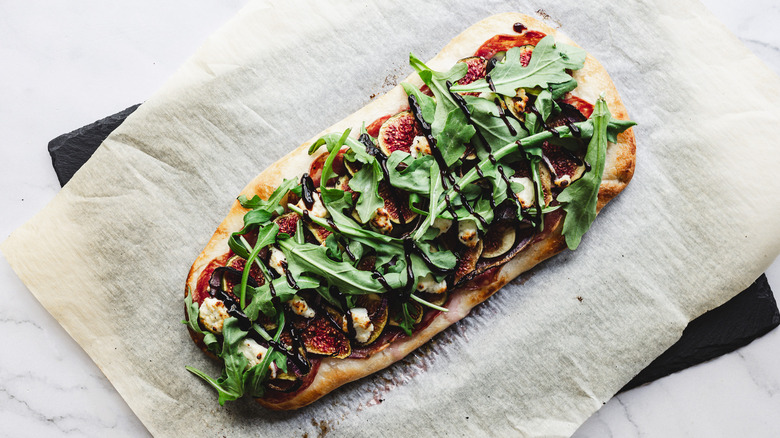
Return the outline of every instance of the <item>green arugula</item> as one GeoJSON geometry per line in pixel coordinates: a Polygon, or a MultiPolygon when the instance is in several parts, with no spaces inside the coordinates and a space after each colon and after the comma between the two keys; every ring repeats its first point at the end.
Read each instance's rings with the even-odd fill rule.
{"type": "Polygon", "coordinates": [[[244,215],[244,225],[243,229],[233,234],[230,239],[235,243],[236,236],[245,233],[251,228],[255,226],[263,226],[270,222],[275,215],[281,215],[284,211],[283,207],[280,203],[291,189],[297,185],[297,181],[285,179],[274,191],[268,199],[264,200],[256,195],[252,199],[247,199],[243,194],[237,198],[243,207],[251,210],[244,215]]]}
{"type": "Polygon", "coordinates": [[[241,343],[246,336],[247,332],[240,329],[237,318],[231,317],[225,320],[223,326],[223,337],[222,350],[218,355],[224,362],[224,366],[221,377],[217,379],[212,378],[202,371],[189,366],[184,368],[203,379],[219,392],[219,404],[223,406],[226,401],[232,401],[241,397],[244,393],[244,381],[243,376],[248,362],[246,358],[239,350],[241,343]]]}
{"type": "Polygon", "coordinates": [[[562,191],[557,198],[563,205],[563,209],[566,213],[562,231],[568,247],[573,250],[577,248],[583,235],[590,227],[597,214],[597,208],[598,194],[603,175],[608,139],[608,126],[611,116],[603,96],[597,100],[591,117],[594,129],[585,157],[585,161],[591,164],[591,170],[562,191]]]}
{"type": "MultiPolygon", "coordinates": [[[[296,277],[307,272],[323,279],[329,284],[348,294],[369,294],[384,290],[382,286],[370,271],[361,271],[349,263],[335,261],[327,257],[327,247],[306,243],[299,245],[287,239],[277,242],[287,258],[289,271],[296,277]]],[[[391,288],[397,288],[405,285],[402,278],[399,274],[389,273],[384,276],[391,288]]]]}
{"type": "MultiPolygon", "coordinates": [[[[507,116],[506,120],[510,123],[516,134],[512,135],[507,127],[506,122],[500,118],[499,114],[498,107],[493,101],[483,98],[467,95],[463,97],[471,113],[471,119],[487,142],[486,151],[497,149],[503,146],[526,136],[526,132],[515,118],[507,116]]],[[[480,155],[480,159],[484,159],[487,155],[480,155]]]]}
{"type": "Polygon", "coordinates": [[[187,295],[185,298],[185,307],[187,314],[187,319],[180,321],[184,324],[186,324],[195,332],[203,335],[203,341],[208,350],[216,354],[219,347],[218,341],[215,335],[208,331],[203,331],[200,327],[199,322],[199,306],[197,302],[193,302],[191,289],[188,287],[187,295]]]}
{"type": "MultiPolygon", "coordinates": [[[[272,281],[274,287],[275,295],[271,294],[270,286],[267,282],[258,287],[247,286],[251,300],[249,305],[243,311],[251,321],[257,320],[260,311],[268,317],[275,317],[278,313],[271,299],[275,296],[283,303],[290,300],[293,296],[297,294],[298,290],[291,287],[287,281],[286,277],[283,276],[272,281]]],[[[296,276],[296,284],[300,290],[315,289],[320,286],[320,281],[312,277],[306,275],[296,276]]]]}
{"type": "MultiPolygon", "coordinates": [[[[469,124],[466,117],[453,98],[447,86],[447,82],[454,83],[467,74],[468,66],[464,63],[456,63],[448,72],[437,72],[432,70],[414,55],[410,53],[410,64],[418,73],[423,82],[428,86],[435,96],[435,107],[433,121],[431,125],[431,133],[437,141],[437,145],[443,156],[447,166],[451,166],[462,156],[466,149],[465,145],[475,133],[474,127],[469,124]]],[[[410,90],[405,88],[408,94],[410,90]]]]}
{"type": "Polygon", "coordinates": [[[393,186],[410,193],[429,194],[430,179],[429,170],[430,166],[435,165],[435,160],[433,156],[429,155],[421,156],[415,159],[409,153],[398,150],[392,153],[387,161],[387,168],[393,186]],[[400,170],[397,169],[402,163],[406,166],[400,170]]]}
{"type": "MultiPolygon", "coordinates": [[[[259,230],[255,246],[246,258],[246,260],[239,289],[239,301],[243,309],[247,306],[245,299],[248,279],[252,263],[254,263],[260,251],[265,247],[275,242],[279,231],[279,224],[273,223],[259,230]]],[[[270,278],[261,263],[258,263],[263,270],[264,278],[270,278]]],[[[246,252],[247,250],[242,243],[243,252],[246,252]]],[[[234,250],[234,252],[239,253],[234,250]]]]}
{"type": "MultiPolygon", "coordinates": [[[[536,45],[528,65],[523,67],[520,60],[520,48],[512,48],[507,52],[503,62],[497,64],[490,74],[497,93],[507,96],[515,96],[517,89],[539,87],[546,88],[551,84],[567,83],[573,79],[565,70],[576,70],[583,67],[586,55],[585,50],[555,42],[552,36],[546,36],[536,45]]],[[[491,91],[490,86],[484,78],[468,84],[452,86],[452,92],[486,92],[491,91]]]]}

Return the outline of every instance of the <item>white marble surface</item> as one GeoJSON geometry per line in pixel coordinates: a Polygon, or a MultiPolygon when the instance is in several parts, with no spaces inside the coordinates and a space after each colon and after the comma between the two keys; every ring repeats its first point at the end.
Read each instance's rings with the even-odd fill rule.
{"type": "MultiPolygon", "coordinates": [[[[0,139],[0,241],[42,208],[60,190],[45,147],[49,139],[137,102],[148,96],[188,57],[204,38],[241,8],[244,0],[137,0],[133,2],[14,0],[1,0],[0,5],[0,139]]],[[[0,256],[0,425],[1,436],[148,436],[148,432],[81,348],[37,302],[0,256]]],[[[578,437],[769,437],[780,435],[780,340],[778,329],[736,352],[613,398],[574,435],[578,437]]],[[[770,67],[780,74],[780,4],[775,0],[752,0],[741,3],[723,0],[705,0],[705,4],[770,67]]],[[[780,261],[776,261],[768,273],[770,283],[780,292],[780,261]]]]}

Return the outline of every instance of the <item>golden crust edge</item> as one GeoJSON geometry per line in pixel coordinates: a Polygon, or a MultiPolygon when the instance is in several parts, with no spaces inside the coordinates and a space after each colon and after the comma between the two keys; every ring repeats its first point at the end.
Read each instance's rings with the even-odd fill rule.
{"type": "MultiPolygon", "coordinates": [[[[510,281],[566,248],[564,240],[560,233],[562,221],[559,221],[552,233],[501,267],[496,281],[486,286],[467,290],[462,293],[459,300],[452,300],[449,313],[438,315],[427,327],[408,339],[390,344],[388,348],[366,359],[324,359],[312,383],[292,398],[276,403],[261,399],[255,400],[266,408],[277,410],[297,409],[313,402],[343,385],[379,371],[401,359],[468,314],[472,308],[481,303],[510,281]]],[[[306,171],[316,155],[308,156],[308,147],[325,132],[336,132],[368,122],[398,110],[404,105],[406,94],[399,85],[343,120],[328,128],[301,145],[257,175],[240,193],[246,196],[268,197],[286,175],[299,175],[306,171]]],[[[486,40],[516,22],[523,22],[530,30],[538,30],[555,37],[556,41],[577,45],[562,33],[533,17],[517,13],[504,13],[488,17],[474,24],[452,39],[428,64],[433,69],[446,69],[457,60],[470,55],[486,40]]],[[[633,130],[629,129],[618,136],[618,142],[609,146],[603,181],[600,187],[598,205],[599,210],[624,189],[632,177],[635,166],[636,143],[633,130]]],[[[580,84],[573,94],[589,101],[595,101],[594,93],[605,92],[608,106],[614,118],[628,119],[627,111],[608,73],[598,61],[588,53],[584,67],[573,74],[580,84]],[[591,95],[582,93],[583,89],[590,91],[591,95]]],[[[188,274],[185,296],[190,289],[195,290],[198,277],[209,262],[228,251],[227,239],[232,230],[240,230],[246,210],[235,200],[228,214],[193,264],[188,274]]],[[[419,78],[413,73],[403,81],[421,85],[419,78]]],[[[212,357],[198,337],[191,333],[197,345],[212,357]]]]}

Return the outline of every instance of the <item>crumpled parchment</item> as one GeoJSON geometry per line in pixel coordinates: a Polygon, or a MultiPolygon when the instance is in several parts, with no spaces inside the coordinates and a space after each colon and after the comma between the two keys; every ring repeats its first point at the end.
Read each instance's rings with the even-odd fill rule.
{"type": "Polygon", "coordinates": [[[1,250],[30,290],[92,357],[150,431],[157,436],[291,436],[332,431],[339,436],[466,435],[568,436],[636,373],[676,340],[689,320],[720,304],[749,285],[778,255],[780,244],[776,133],[780,120],[780,80],[694,0],[604,2],[583,0],[548,3],[538,12],[600,60],[612,76],[636,126],[638,164],[633,183],[601,214],[577,251],[565,252],[512,282],[466,318],[393,367],[347,386],[296,412],[269,412],[246,400],[219,408],[214,390],[183,369],[187,363],[217,375],[220,368],[193,345],[183,324],[183,286],[189,268],[243,186],[257,173],[308,138],[361,107],[410,73],[408,51],[426,60],[468,26],[489,15],[510,10],[533,14],[539,5],[528,2],[449,2],[432,4],[408,0],[375,4],[330,2],[251,4],[207,42],[168,83],[118,128],[53,201],[5,242],[1,250]]]}

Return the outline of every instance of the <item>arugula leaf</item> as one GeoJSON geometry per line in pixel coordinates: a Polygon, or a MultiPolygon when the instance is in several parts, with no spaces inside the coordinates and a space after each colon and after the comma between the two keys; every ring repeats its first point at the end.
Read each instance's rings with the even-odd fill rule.
{"type": "Polygon", "coordinates": [[[541,117],[541,121],[539,118],[534,112],[529,112],[525,114],[525,127],[531,134],[535,134],[544,130],[542,123],[548,120],[553,111],[555,104],[550,91],[544,89],[537,97],[533,105],[534,107],[541,117]]]}
{"type": "Polygon", "coordinates": [[[621,120],[613,118],[610,118],[607,128],[607,140],[613,143],[617,143],[617,135],[623,132],[629,128],[636,125],[636,122],[629,120],[621,120]]]}
{"type": "MultiPolygon", "coordinates": [[[[546,89],[549,84],[567,83],[573,79],[565,70],[576,70],[582,68],[587,54],[581,49],[560,43],[556,44],[552,36],[546,36],[536,45],[528,65],[524,67],[520,60],[520,48],[511,48],[507,53],[504,62],[497,64],[490,74],[493,83],[497,92],[506,96],[515,96],[517,88],[531,88],[539,86],[546,89]]],[[[452,92],[486,92],[491,90],[485,79],[480,79],[469,84],[452,86],[452,92]]]]}
{"type": "Polygon", "coordinates": [[[327,182],[330,178],[337,175],[332,170],[332,165],[346,139],[349,135],[351,129],[346,129],[338,139],[334,141],[332,136],[327,136],[323,137],[327,145],[327,149],[329,154],[323,166],[320,182],[320,187],[321,191],[325,191],[327,182]]]}
{"type": "MultiPolygon", "coordinates": [[[[272,301],[273,297],[270,291],[270,287],[268,283],[264,284],[256,288],[248,286],[249,295],[252,299],[250,303],[243,311],[252,322],[256,320],[260,311],[269,317],[273,317],[278,313],[272,301]]],[[[298,291],[290,286],[285,277],[281,277],[272,281],[276,295],[280,302],[285,302],[291,299],[298,291]]],[[[320,281],[308,276],[303,275],[296,277],[297,286],[302,290],[311,289],[315,289],[320,286],[320,281]]]]}
{"type": "MultiPolygon", "coordinates": [[[[286,372],[286,358],[280,352],[276,351],[273,345],[269,346],[261,361],[246,372],[243,377],[242,382],[248,393],[254,397],[261,397],[265,392],[263,384],[267,379],[270,362],[273,360],[279,368],[286,372]],[[279,365],[281,362],[282,366],[279,365]]],[[[277,331],[274,337],[274,341],[279,341],[283,329],[285,325],[285,317],[282,311],[277,322],[277,331]]]]}
{"type": "MultiPolygon", "coordinates": [[[[279,245],[287,258],[288,268],[295,277],[303,273],[309,273],[322,278],[327,281],[328,285],[336,287],[343,292],[349,294],[367,294],[380,292],[384,290],[383,286],[374,278],[371,272],[359,270],[349,263],[335,261],[327,257],[327,248],[307,243],[296,245],[288,239],[279,241],[279,245]]],[[[404,284],[400,274],[386,274],[385,278],[391,288],[398,288],[404,284]]]]}
{"type": "Polygon", "coordinates": [[[246,358],[238,349],[241,343],[246,336],[247,332],[240,329],[238,324],[238,320],[234,317],[230,317],[225,320],[223,326],[223,348],[219,355],[223,360],[225,365],[223,369],[221,377],[217,379],[212,378],[202,371],[188,366],[184,368],[203,379],[219,392],[219,404],[223,406],[226,401],[236,400],[244,394],[244,381],[243,376],[248,362],[246,358]]]}
{"type": "MultiPolygon", "coordinates": [[[[243,309],[246,306],[246,300],[245,302],[247,284],[250,271],[252,265],[255,261],[262,248],[275,242],[279,229],[279,224],[273,223],[269,226],[267,226],[260,230],[258,232],[257,240],[253,249],[246,259],[239,290],[239,301],[243,309]]],[[[264,277],[267,277],[267,270],[259,263],[264,272],[264,277]]]]}
{"type": "Polygon", "coordinates": [[[507,117],[507,119],[517,134],[512,136],[505,122],[499,117],[498,106],[492,101],[487,99],[466,95],[464,98],[471,113],[472,122],[477,126],[480,132],[488,143],[487,147],[487,151],[495,150],[521,138],[525,137],[526,133],[522,128],[519,121],[512,117],[507,117]]]}
{"type": "Polygon", "coordinates": [[[202,330],[199,325],[199,307],[197,302],[193,302],[191,289],[188,286],[188,292],[185,298],[185,306],[187,314],[187,319],[180,321],[184,324],[186,324],[195,332],[204,335],[203,341],[209,351],[216,353],[219,347],[218,341],[215,335],[211,332],[202,330]]]}
{"type": "Polygon", "coordinates": [[[591,118],[593,122],[594,130],[584,160],[591,164],[591,170],[562,191],[557,198],[563,205],[563,209],[566,213],[562,231],[568,247],[573,250],[577,248],[583,235],[590,227],[597,214],[597,205],[599,188],[602,180],[606,155],[608,136],[608,125],[611,116],[603,96],[596,101],[594,112],[591,118]]]}
{"type": "Polygon", "coordinates": [[[392,185],[407,192],[412,193],[428,194],[430,182],[429,168],[435,161],[434,157],[430,155],[426,155],[413,159],[410,154],[396,149],[389,157],[386,164],[392,185]],[[396,169],[402,163],[407,166],[401,170],[396,169]]]}
{"type": "Polygon", "coordinates": [[[378,194],[379,182],[383,177],[381,170],[377,173],[375,167],[370,165],[365,165],[357,172],[349,182],[349,187],[360,195],[357,200],[355,208],[361,223],[365,223],[372,219],[377,209],[384,205],[384,199],[378,194]]]}
{"type": "Polygon", "coordinates": [[[459,108],[453,108],[447,115],[440,133],[436,137],[438,147],[447,166],[453,165],[464,153],[466,149],[466,143],[469,142],[476,132],[475,128],[469,124],[463,111],[459,108]]]}
{"type": "Polygon", "coordinates": [[[404,81],[401,85],[402,85],[407,95],[414,95],[421,108],[423,119],[430,124],[433,123],[436,103],[433,98],[423,93],[415,86],[404,81]]]}
{"type": "Polygon", "coordinates": [[[474,128],[470,125],[452,96],[447,86],[447,82],[453,83],[462,78],[467,72],[468,68],[465,63],[456,63],[448,72],[437,72],[432,70],[414,55],[410,53],[410,65],[416,70],[423,81],[432,91],[436,99],[433,122],[431,124],[431,132],[437,141],[437,146],[445,159],[447,166],[451,166],[466,151],[463,143],[468,142],[475,132],[474,128]]]}

